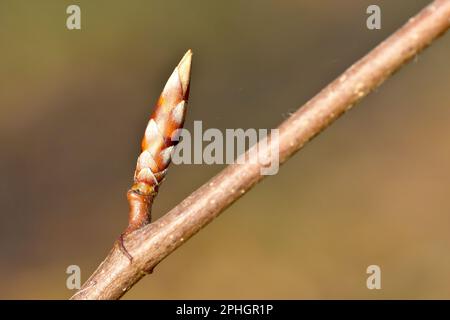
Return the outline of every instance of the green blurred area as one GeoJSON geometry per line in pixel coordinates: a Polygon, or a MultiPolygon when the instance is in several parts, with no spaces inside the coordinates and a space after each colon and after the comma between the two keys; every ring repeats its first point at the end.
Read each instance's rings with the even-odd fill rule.
{"type": "MultiPolygon", "coordinates": [[[[96,268],[127,223],[126,191],[130,185],[141,138],[151,109],[174,66],[189,47],[194,51],[190,100],[186,127],[192,130],[193,120],[203,120],[203,128],[273,128],[327,84],[426,5],[428,1],[349,1],[268,1],[35,1],[0,1],[0,141],[2,148],[0,159],[0,298],[66,299],[73,293],[66,288],[66,266],[74,264],[81,266],[83,282],[96,268]],[[66,7],[78,3],[82,12],[82,31],[66,30],[66,7]],[[382,9],[382,30],[371,31],[366,28],[366,7],[377,3],[382,9]]],[[[276,176],[267,178],[161,264],[125,296],[138,299],[251,298],[297,299],[302,298],[450,298],[450,198],[450,125],[450,63],[450,40],[447,34],[285,164],[276,176]],[[382,268],[382,291],[366,289],[366,268],[374,263],[382,268]]],[[[171,167],[152,211],[157,219],[216,173],[223,166],[185,165],[171,167]]]]}

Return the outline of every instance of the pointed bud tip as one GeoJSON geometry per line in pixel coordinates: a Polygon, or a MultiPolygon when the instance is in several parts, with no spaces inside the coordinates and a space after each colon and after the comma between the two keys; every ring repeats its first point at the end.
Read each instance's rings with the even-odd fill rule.
{"type": "Polygon", "coordinates": [[[186,95],[186,91],[188,90],[190,78],[190,71],[191,67],[192,55],[193,54],[191,49],[189,49],[185,54],[181,60],[177,67],[179,75],[179,76],[183,90],[183,94],[186,95]]]}

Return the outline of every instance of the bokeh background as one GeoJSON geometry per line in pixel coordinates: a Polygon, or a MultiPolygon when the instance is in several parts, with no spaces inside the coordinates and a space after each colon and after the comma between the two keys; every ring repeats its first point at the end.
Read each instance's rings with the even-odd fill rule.
{"type": "MultiPolygon", "coordinates": [[[[84,282],[102,260],[127,222],[126,191],[130,185],[141,138],[150,112],[168,76],[188,47],[194,51],[190,102],[186,127],[192,129],[194,120],[203,120],[203,128],[274,128],[323,87],[427,4],[427,0],[363,1],[344,0],[300,1],[197,1],[42,1],[0,0],[0,299],[66,299],[74,293],[66,288],[66,266],[80,265],[84,282]],[[66,30],[66,7],[72,3],[82,7],[82,31],[66,30]],[[374,3],[382,8],[382,30],[369,31],[366,27],[366,7],[374,3]]],[[[322,298],[450,298],[450,87],[450,35],[446,35],[312,142],[280,169],[280,173],[262,182],[156,268],[154,274],[143,279],[124,298],[150,299],[241,298],[309,299],[322,298]],[[382,290],[366,289],[366,267],[375,263],[382,268],[382,290]]],[[[154,217],[158,218],[224,167],[219,165],[173,165],[154,205],[154,217]]]]}

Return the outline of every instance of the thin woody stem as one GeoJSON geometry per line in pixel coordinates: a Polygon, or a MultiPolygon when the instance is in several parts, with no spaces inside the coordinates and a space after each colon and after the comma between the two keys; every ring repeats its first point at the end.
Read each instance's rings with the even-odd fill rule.
{"type": "MultiPolygon", "coordinates": [[[[72,299],[118,299],[148,272],[172,252],[210,222],[264,177],[260,172],[262,165],[254,161],[248,161],[244,164],[230,165],[188,197],[159,220],[143,227],[125,237],[126,246],[134,258],[133,263],[129,264],[126,257],[115,247],[94,273],[72,299]]],[[[436,0],[429,5],[391,36],[353,65],[279,126],[279,147],[280,163],[284,162],[357,102],[382,83],[386,79],[448,29],[450,25],[450,0],[436,0]]],[[[268,148],[257,151],[266,153],[274,151],[271,143],[268,148]]],[[[257,156],[249,150],[249,158],[257,156]]]]}

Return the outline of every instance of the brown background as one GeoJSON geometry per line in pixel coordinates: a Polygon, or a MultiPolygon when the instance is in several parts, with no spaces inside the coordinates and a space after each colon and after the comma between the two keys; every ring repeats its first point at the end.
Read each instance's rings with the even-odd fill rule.
{"type": "MultiPolygon", "coordinates": [[[[139,146],[149,113],[173,67],[189,47],[195,51],[187,126],[190,130],[194,120],[202,120],[204,128],[273,128],[351,64],[404,23],[429,1],[332,1],[28,1],[4,0],[0,2],[0,284],[0,298],[67,298],[73,293],[65,287],[67,265],[79,264],[84,282],[108,251],[126,224],[127,214],[126,190],[130,185],[139,146]],[[382,30],[372,32],[365,27],[367,5],[376,3],[382,7],[382,30]],[[82,11],[82,31],[68,31],[65,26],[67,5],[79,4],[82,11]]],[[[155,273],[141,281],[125,298],[450,298],[450,144],[449,74],[450,38],[446,35],[283,166],[279,174],[264,181],[155,269],[155,273]],[[365,268],[373,263],[382,266],[382,291],[367,290],[365,268]]],[[[180,165],[171,168],[153,210],[158,218],[223,167],[218,165],[180,165]]]]}

